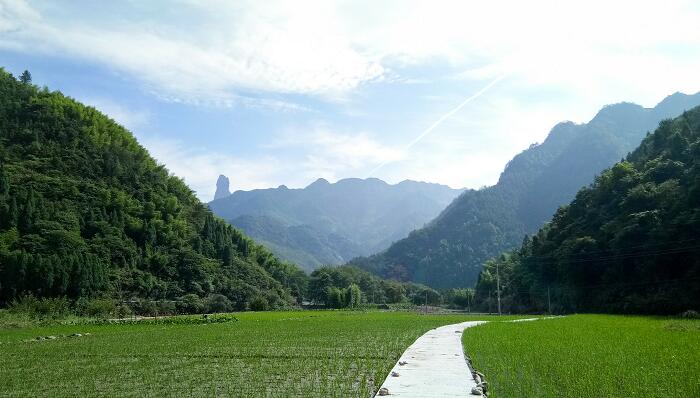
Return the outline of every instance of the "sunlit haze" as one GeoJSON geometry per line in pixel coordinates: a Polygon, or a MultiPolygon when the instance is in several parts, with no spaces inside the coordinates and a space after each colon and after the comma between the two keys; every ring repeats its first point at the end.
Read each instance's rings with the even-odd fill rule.
{"type": "Polygon", "coordinates": [[[649,107],[676,91],[694,93],[700,90],[700,3],[692,1],[590,1],[571,4],[562,1],[506,2],[311,1],[293,2],[259,1],[102,2],[80,1],[68,2],[0,0],[0,62],[15,75],[30,69],[34,83],[56,89],[100,109],[131,130],[155,157],[188,183],[204,201],[212,199],[218,174],[231,175],[231,190],[279,186],[304,187],[321,176],[332,182],[342,178],[374,176],[393,183],[409,179],[473,188],[494,184],[507,161],[532,143],[541,142],[557,121],[587,122],[605,104],[627,101],[649,107]]]}

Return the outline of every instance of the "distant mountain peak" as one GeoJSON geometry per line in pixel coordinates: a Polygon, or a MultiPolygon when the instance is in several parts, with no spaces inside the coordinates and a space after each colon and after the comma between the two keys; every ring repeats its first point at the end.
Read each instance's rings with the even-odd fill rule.
{"type": "Polygon", "coordinates": [[[478,190],[468,190],[457,198],[435,219],[422,228],[395,242],[383,252],[370,257],[351,260],[352,264],[386,277],[426,284],[433,287],[443,288],[468,286],[474,283],[483,264],[486,260],[520,244],[524,235],[536,232],[561,206],[570,202],[581,188],[590,184],[602,170],[612,165],[639,145],[649,131],[655,130],[661,120],[673,117],[700,104],[700,93],[693,95],[677,93],[666,98],[653,109],[627,102],[609,105],[601,109],[590,122],[579,124],[564,122],[556,125],[544,141],[521,152],[508,162],[496,185],[478,190]]]}
{"type": "Polygon", "coordinates": [[[624,114],[629,114],[629,113],[642,111],[644,108],[637,104],[629,102],[620,102],[618,103],[606,105],[601,109],[598,112],[591,121],[590,123],[594,124],[598,121],[602,119],[606,119],[611,117],[618,118],[624,114]]]}
{"type": "Polygon", "coordinates": [[[341,264],[357,256],[370,254],[383,250],[396,240],[405,236],[412,230],[424,225],[438,215],[461,191],[443,185],[413,182],[390,184],[376,178],[345,178],[331,183],[325,179],[320,178],[304,188],[288,189],[284,186],[246,191],[237,191],[224,199],[212,201],[209,205],[215,214],[241,228],[248,234],[269,247],[275,253],[286,260],[294,262],[309,270],[319,266],[341,264]]]}
{"type": "Polygon", "coordinates": [[[219,175],[216,185],[216,190],[215,194],[214,199],[215,200],[227,197],[231,195],[231,193],[229,189],[230,185],[229,179],[224,175],[219,175]]]}
{"type": "Polygon", "coordinates": [[[307,186],[307,188],[314,187],[319,187],[329,185],[331,184],[324,178],[318,178],[318,179],[314,181],[314,182],[307,186]]]}
{"type": "Polygon", "coordinates": [[[667,96],[661,101],[659,103],[657,106],[660,105],[667,103],[672,103],[686,98],[692,96],[678,91],[674,93],[667,96]]]}
{"type": "Polygon", "coordinates": [[[689,110],[689,109],[694,107],[697,102],[697,98],[700,97],[700,92],[693,94],[687,94],[680,92],[676,92],[666,97],[660,102],[656,105],[655,109],[658,111],[665,112],[673,111],[679,109],[689,110]]]}

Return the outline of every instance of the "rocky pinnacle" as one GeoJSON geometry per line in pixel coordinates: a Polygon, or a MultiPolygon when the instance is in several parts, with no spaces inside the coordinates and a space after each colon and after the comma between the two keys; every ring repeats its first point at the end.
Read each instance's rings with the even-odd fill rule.
{"type": "Polygon", "coordinates": [[[229,188],[229,179],[223,175],[219,175],[216,185],[216,190],[214,200],[220,199],[231,195],[229,188]]]}

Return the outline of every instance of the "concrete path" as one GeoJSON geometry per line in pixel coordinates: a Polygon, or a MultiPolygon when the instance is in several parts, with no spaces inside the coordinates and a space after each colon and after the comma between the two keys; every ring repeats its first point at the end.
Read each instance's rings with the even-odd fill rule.
{"type": "Polygon", "coordinates": [[[414,398],[429,397],[470,397],[472,387],[476,386],[465,358],[461,341],[462,331],[466,328],[476,326],[487,321],[473,321],[443,326],[429,331],[417,339],[402,355],[380,388],[388,389],[389,397],[410,397],[414,398]]]}

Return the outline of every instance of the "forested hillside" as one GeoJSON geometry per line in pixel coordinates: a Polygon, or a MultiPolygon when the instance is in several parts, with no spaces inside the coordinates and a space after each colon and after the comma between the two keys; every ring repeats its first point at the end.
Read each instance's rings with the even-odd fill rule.
{"type": "Polygon", "coordinates": [[[180,179],[172,176],[147,153],[129,132],[93,108],[87,107],[59,93],[37,88],[27,81],[17,81],[12,75],[0,70],[0,305],[20,295],[83,297],[103,296],[124,300],[147,298],[175,300],[187,294],[203,297],[214,294],[224,295],[235,308],[244,309],[253,298],[274,307],[286,306],[303,288],[305,275],[293,266],[279,261],[266,250],[212,214],[180,179]]]}
{"type": "MultiPolygon", "coordinates": [[[[375,253],[386,248],[393,242],[405,236],[412,230],[423,226],[437,215],[462,191],[444,185],[410,181],[390,184],[375,178],[362,179],[350,178],[331,183],[321,178],[303,189],[289,189],[285,186],[247,191],[237,191],[232,194],[208,203],[213,212],[240,228],[248,235],[263,243],[277,255],[286,260],[293,261],[309,271],[323,265],[334,265],[341,264],[357,256],[375,253]]],[[[228,192],[228,186],[224,183],[220,191],[224,193],[228,192]]]]}
{"type": "Polygon", "coordinates": [[[342,264],[346,259],[361,255],[364,251],[358,244],[344,237],[332,232],[325,232],[305,224],[297,225],[288,225],[276,218],[264,215],[242,215],[230,221],[235,227],[240,229],[261,244],[265,246],[281,258],[301,266],[309,272],[324,265],[342,264]]]}
{"type": "Polygon", "coordinates": [[[677,93],[666,98],[653,109],[627,103],[606,106],[587,124],[561,123],[555,126],[542,144],[532,146],[515,157],[509,162],[496,185],[484,189],[467,191],[457,198],[432,222],[424,228],[411,232],[408,237],[397,242],[382,253],[371,257],[354,259],[351,263],[381,276],[426,284],[436,288],[471,286],[475,283],[484,261],[519,245],[525,235],[534,233],[549,219],[559,206],[568,203],[580,188],[592,182],[595,175],[618,161],[637,146],[648,132],[656,128],[659,122],[665,118],[674,117],[700,103],[700,94],[688,95],[677,93]]]}
{"type": "Polygon", "coordinates": [[[500,277],[504,311],[547,311],[550,304],[554,312],[591,311],[653,313],[673,313],[700,308],[700,106],[673,120],[663,121],[655,132],[644,139],[638,149],[598,177],[592,186],[580,190],[570,205],[560,208],[549,223],[518,249],[487,262],[477,285],[477,298],[487,307],[495,308],[496,266],[500,277]]]}
{"type": "Polygon", "coordinates": [[[455,298],[457,292],[451,291],[444,295],[426,286],[412,283],[403,283],[395,281],[382,279],[373,274],[351,266],[328,267],[324,266],[313,271],[310,276],[308,292],[309,298],[318,303],[325,303],[327,307],[334,308],[354,307],[363,302],[379,304],[391,304],[436,305],[445,304],[459,307],[455,298]]]}

